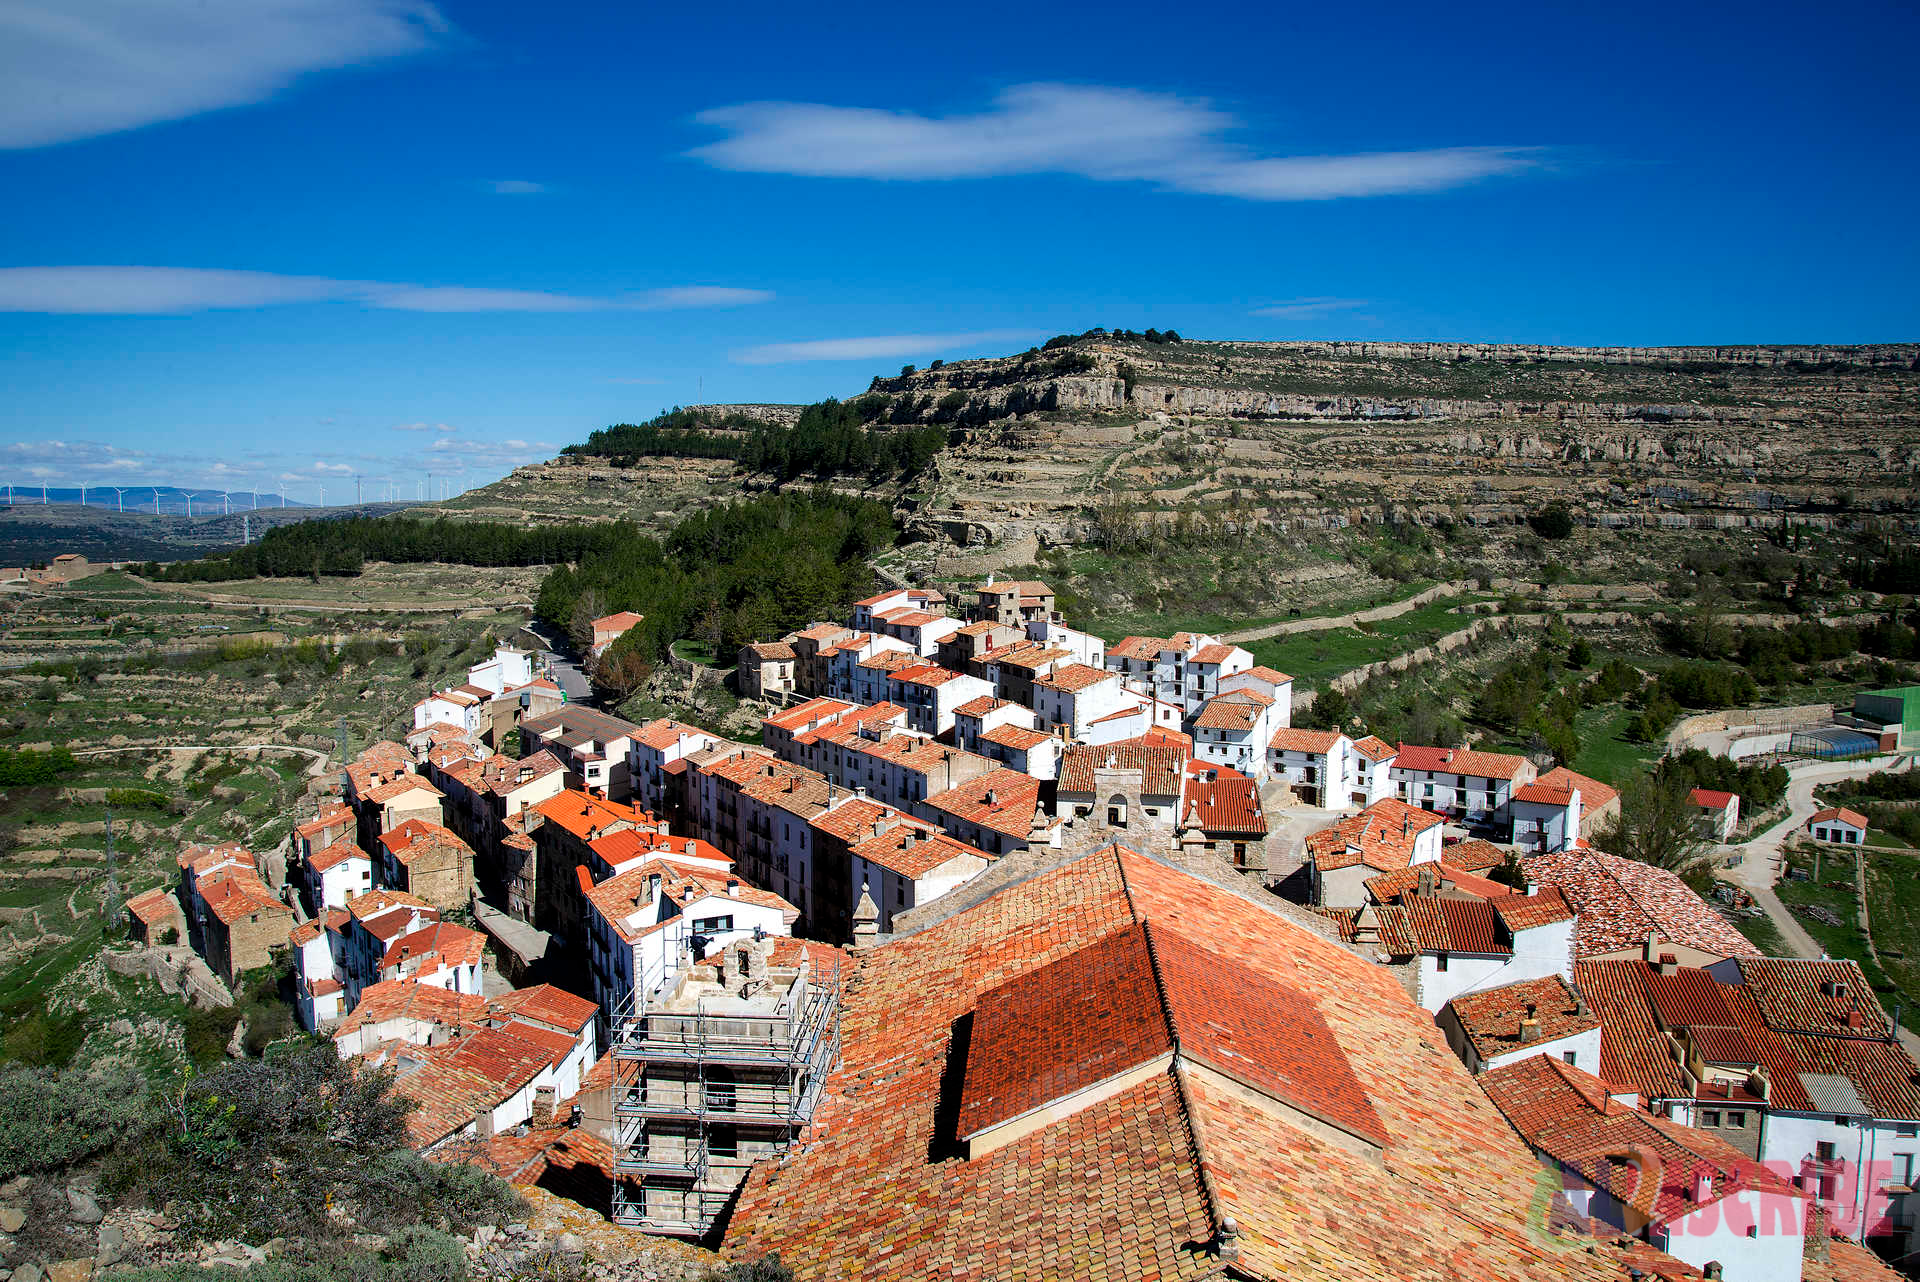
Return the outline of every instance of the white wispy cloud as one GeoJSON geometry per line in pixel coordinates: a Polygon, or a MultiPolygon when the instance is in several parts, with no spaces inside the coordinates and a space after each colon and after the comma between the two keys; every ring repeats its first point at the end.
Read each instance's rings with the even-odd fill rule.
{"type": "Polygon", "coordinates": [[[458,429],[453,425],[442,422],[431,423],[425,422],[413,422],[393,425],[392,430],[403,432],[428,432],[451,433],[458,429]]]}
{"type": "Polygon", "coordinates": [[[449,28],[432,5],[416,0],[143,0],[7,0],[0,4],[0,148],[30,148],[76,140],[268,99],[306,73],[357,65],[424,52],[449,28]]]}
{"type": "Polygon", "coordinates": [[[1436,191],[1541,165],[1547,153],[1532,147],[1479,146],[1332,155],[1268,155],[1226,139],[1242,122],[1200,100],[1122,88],[1038,83],[1007,88],[983,112],[936,117],[901,111],[776,101],[745,103],[703,111],[694,119],[730,135],[688,153],[718,169],[806,176],[922,180],[1060,173],[1101,181],[1145,181],[1167,190],[1269,201],[1311,200],[1436,191]]]}
{"type": "Polygon", "coordinates": [[[223,269],[79,265],[0,267],[0,311],[83,314],[165,314],[319,303],[354,303],[374,309],[438,313],[493,312],[573,312],[607,310],[646,311],[740,306],[770,301],[775,295],[766,290],[711,286],[668,287],[619,297],[598,297],[549,292],[461,286],[436,286],[223,269]]]}
{"type": "Polygon", "coordinates": [[[1040,331],[1022,330],[987,330],[964,333],[904,334],[788,342],[762,345],[731,352],[729,357],[733,362],[743,364],[769,364],[814,361],[866,359],[937,352],[986,345],[1029,341],[1042,335],[1040,331]]]}
{"type": "Polygon", "coordinates": [[[1316,316],[1336,311],[1352,310],[1367,305],[1369,300],[1332,297],[1306,297],[1278,301],[1254,309],[1252,315],[1267,317],[1295,318],[1316,316]]]}
{"type": "Polygon", "coordinates": [[[311,469],[312,473],[318,475],[350,475],[354,470],[350,465],[323,461],[315,461],[311,469]]]}
{"type": "Polygon", "coordinates": [[[488,184],[493,194],[508,195],[532,195],[545,193],[547,189],[544,184],[525,180],[494,180],[488,184]]]}

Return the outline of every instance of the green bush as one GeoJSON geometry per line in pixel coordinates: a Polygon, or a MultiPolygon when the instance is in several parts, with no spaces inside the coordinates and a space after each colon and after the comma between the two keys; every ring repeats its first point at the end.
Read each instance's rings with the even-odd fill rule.
{"type": "Polygon", "coordinates": [[[1572,514],[1564,503],[1554,502],[1544,509],[1527,517],[1527,525],[1542,538],[1552,540],[1563,540],[1573,536],[1575,525],[1572,514]]]}
{"type": "Polygon", "coordinates": [[[0,1181],[26,1174],[64,1170],[131,1141],[132,1137],[154,1125],[156,1118],[145,1083],[136,1075],[125,1071],[91,1072],[9,1067],[0,1070],[0,1181]]]}
{"type": "Polygon", "coordinates": [[[463,1282],[468,1276],[464,1247],[459,1240],[443,1232],[413,1224],[393,1233],[378,1252],[357,1246],[343,1248],[330,1243],[296,1241],[283,1253],[236,1275],[233,1268],[176,1264],[114,1273],[115,1282],[232,1282],[237,1275],[247,1282],[463,1282]]]}

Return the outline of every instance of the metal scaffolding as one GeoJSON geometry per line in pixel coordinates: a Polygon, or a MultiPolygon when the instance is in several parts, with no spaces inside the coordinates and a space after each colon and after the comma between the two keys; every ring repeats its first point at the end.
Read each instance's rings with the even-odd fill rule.
{"type": "Polygon", "coordinates": [[[784,976],[762,979],[758,998],[699,999],[689,1010],[675,1010],[672,995],[653,998],[637,1014],[632,1004],[613,1020],[615,1160],[613,1220],[654,1233],[703,1236],[724,1210],[755,1160],[785,1150],[808,1126],[839,1054],[841,989],[837,973],[818,981],[805,963],[788,983],[784,976]]]}

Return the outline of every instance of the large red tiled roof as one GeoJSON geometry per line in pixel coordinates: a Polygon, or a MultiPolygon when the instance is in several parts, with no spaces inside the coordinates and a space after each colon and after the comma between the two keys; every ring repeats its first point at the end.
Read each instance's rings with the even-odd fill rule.
{"type": "Polygon", "coordinates": [[[1308,754],[1327,755],[1345,736],[1337,731],[1324,731],[1290,726],[1277,729],[1269,741],[1268,748],[1272,751],[1290,751],[1308,754]]]}
{"type": "Polygon", "coordinates": [[[1265,837],[1268,827],[1255,782],[1237,770],[1190,759],[1184,770],[1184,787],[1179,809],[1181,830],[1197,826],[1202,832],[1265,837]]]}
{"type": "MultiPolygon", "coordinates": [[[[723,1247],[735,1259],[776,1251],[803,1278],[895,1279],[1079,1276],[1184,1279],[1218,1276],[1223,1262],[1205,1248],[1229,1214],[1238,1226],[1237,1276],[1374,1282],[1383,1277],[1619,1280],[1613,1263],[1532,1237],[1537,1167],[1394,976],[1255,897],[1112,847],[1017,882],[936,923],[862,953],[842,1003],[843,1057],[805,1142],[781,1160],[757,1164],[740,1192],[723,1247]],[[942,1106],[942,1084],[972,1056],[953,1045],[958,1022],[1009,980],[1039,972],[1143,921],[1204,951],[1199,978],[1163,956],[1162,978],[1178,973],[1165,1000],[1188,1028],[1216,1018],[1248,1057],[1265,1065],[1264,1034],[1230,1011],[1231,988],[1190,994],[1229,964],[1297,994],[1303,1013],[1316,1013],[1379,1125],[1380,1151],[1358,1151],[1300,1123],[1298,1114],[1208,1070],[1150,1074],[1142,1082],[970,1161],[951,1155],[956,1126],[942,1106]]],[[[1056,1028],[1055,1054],[1073,1054],[1073,1029],[1056,1028]]],[[[1207,1048],[1226,1060],[1224,1037],[1207,1048]]]]}
{"type": "Polygon", "coordinates": [[[1376,736],[1369,735],[1354,741],[1355,750],[1375,764],[1395,758],[1397,752],[1396,748],[1376,736]]]}
{"type": "Polygon", "coordinates": [[[1445,848],[1444,860],[1448,865],[1470,872],[1483,872],[1503,865],[1511,852],[1483,839],[1469,838],[1445,848]]]}
{"type": "Polygon", "coordinates": [[[1444,748],[1402,744],[1396,750],[1394,769],[1451,774],[1484,778],[1514,780],[1528,768],[1528,762],[1524,756],[1486,752],[1461,748],[1444,748]]]}
{"type": "Polygon", "coordinates": [[[1660,1224],[1667,1223],[1736,1193],[1749,1190],[1794,1197],[1807,1196],[1714,1134],[1682,1125],[1610,1099],[1606,1082],[1550,1056],[1533,1056],[1492,1070],[1481,1078],[1488,1095],[1529,1145],[1660,1224]],[[1626,1163],[1620,1156],[1637,1150],[1657,1155],[1657,1176],[1626,1163]],[[1701,1176],[1711,1180],[1711,1189],[1702,1195],[1695,1183],[1701,1176]]]}
{"type": "Polygon", "coordinates": [[[416,961],[430,956],[437,957],[442,966],[453,967],[479,964],[485,952],[486,936],[454,923],[432,922],[395,940],[389,945],[379,964],[382,971],[409,961],[416,961]]]}
{"type": "Polygon", "coordinates": [[[1549,1042],[1601,1028],[1601,1019],[1590,1010],[1582,1010],[1567,982],[1559,974],[1457,996],[1449,1004],[1470,1043],[1484,1060],[1497,1058],[1530,1044],[1521,1040],[1522,1023],[1531,1009],[1538,1028],[1536,1042],[1549,1042]]]}
{"type": "Polygon", "coordinates": [[[1540,785],[1552,788],[1576,788],[1581,795],[1583,810],[1595,811],[1609,804],[1619,796],[1618,791],[1605,783],[1577,773],[1564,766],[1558,766],[1537,778],[1536,782],[1540,785]]]}
{"type": "Polygon", "coordinates": [[[1364,864],[1381,871],[1394,871],[1409,866],[1417,838],[1422,832],[1445,822],[1440,816],[1388,797],[1372,804],[1358,814],[1343,819],[1332,826],[1309,835],[1306,845],[1323,872],[1364,864]]]}
{"type": "Polygon", "coordinates": [[[487,1003],[489,1014],[500,1016],[512,1015],[521,1020],[567,1030],[576,1034],[593,1020],[599,1009],[594,1002],[549,984],[543,983],[510,992],[491,999],[487,1003]]]}
{"type": "Polygon", "coordinates": [[[1023,837],[1031,833],[1039,798],[1039,780],[1023,773],[1000,768],[928,798],[922,804],[926,807],[1010,836],[1023,837]]]}
{"type": "Polygon", "coordinates": [[[1579,916],[1576,938],[1576,957],[1590,957],[1630,947],[1652,932],[1664,943],[1681,944],[1718,957],[1757,956],[1759,951],[1674,873],[1598,851],[1577,849],[1531,856],[1524,862],[1528,878],[1537,885],[1557,887],[1579,916]]]}
{"type": "Polygon", "coordinates": [[[661,718],[649,722],[639,728],[632,737],[635,741],[655,751],[664,751],[675,747],[683,738],[710,744],[718,741],[717,737],[698,727],[669,718],[661,718]]]}
{"type": "Polygon", "coordinates": [[[1503,940],[1498,917],[1491,904],[1483,900],[1433,896],[1411,895],[1403,899],[1411,932],[1420,951],[1427,953],[1456,953],[1499,956],[1511,956],[1513,949],[1503,940]]]}
{"type": "Polygon", "coordinates": [[[1105,669],[1077,663],[1056,668],[1048,675],[1035,678],[1035,685],[1067,692],[1077,693],[1106,681],[1117,680],[1117,675],[1105,669]]]}
{"type": "Polygon", "coordinates": [[[1725,809],[1739,799],[1736,794],[1727,791],[1696,788],[1690,791],[1690,799],[1695,806],[1718,811],[1725,809]]]}
{"type": "Polygon", "coordinates": [[[1102,769],[1139,770],[1142,774],[1141,793],[1160,797],[1177,795],[1182,788],[1183,769],[1190,756],[1190,746],[1185,744],[1152,742],[1142,738],[1101,745],[1075,744],[1068,747],[1063,755],[1059,771],[1058,792],[1091,794],[1095,787],[1095,771],[1102,769]]]}
{"type": "Polygon", "coordinates": [[[149,926],[179,916],[180,912],[178,902],[170,890],[160,886],[127,899],[126,908],[144,924],[149,926]]]}
{"type": "Polygon", "coordinates": [[[1252,690],[1236,690],[1209,700],[1192,722],[1195,729],[1213,729],[1229,731],[1250,729],[1273,703],[1271,698],[1252,690]]]}
{"type": "Polygon", "coordinates": [[[1740,959],[1741,976],[1770,1027],[1783,1032],[1883,1038],[1891,1035],[1891,1022],[1857,962],[1846,960],[1815,960],[1753,957],[1740,959]],[[1857,1026],[1850,1018],[1858,1013],[1857,1026]]]}
{"type": "Polygon", "coordinates": [[[1436,890],[1452,889],[1482,899],[1504,899],[1513,895],[1511,888],[1457,868],[1449,860],[1438,864],[1425,863],[1379,874],[1366,880],[1365,885],[1370,895],[1378,902],[1391,902],[1418,889],[1423,875],[1434,876],[1436,890]]]}
{"type": "Polygon", "coordinates": [[[1181,649],[1167,639],[1141,636],[1128,636],[1108,647],[1107,652],[1108,659],[1156,660],[1163,651],[1181,649]]]}
{"type": "Polygon", "coordinates": [[[1556,887],[1540,887],[1531,895],[1511,894],[1494,898],[1491,903],[1510,931],[1521,931],[1575,919],[1575,913],[1556,887]]]}
{"type": "Polygon", "coordinates": [[[892,871],[910,880],[925,876],[955,859],[969,856],[992,862],[996,857],[938,831],[927,831],[924,826],[900,824],[879,835],[869,837],[850,848],[851,854],[892,871]]]}
{"type": "Polygon", "coordinates": [[[291,917],[291,909],[276,898],[251,868],[222,868],[196,881],[196,893],[206,904],[209,911],[224,924],[229,925],[248,915],[265,912],[291,917]]]}
{"type": "Polygon", "coordinates": [[[595,839],[619,824],[653,824],[652,817],[645,811],[633,806],[601,799],[579,790],[569,789],[536,804],[533,808],[546,819],[583,841],[595,839]]]}

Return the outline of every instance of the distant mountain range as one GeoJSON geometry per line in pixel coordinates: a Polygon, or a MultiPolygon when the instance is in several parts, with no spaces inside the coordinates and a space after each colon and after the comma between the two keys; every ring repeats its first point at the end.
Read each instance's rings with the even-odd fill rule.
{"type": "Polygon", "coordinates": [[[254,508],[247,492],[229,493],[223,513],[220,491],[187,490],[168,486],[120,487],[122,494],[89,486],[83,508],[77,487],[48,487],[44,504],[39,485],[13,487],[12,502],[8,504],[5,483],[0,481],[0,566],[40,564],[63,552],[76,552],[95,560],[175,560],[195,558],[255,540],[273,526],[311,519],[351,515],[379,516],[401,511],[415,504],[383,503],[321,507],[293,502],[280,506],[280,495],[261,493],[254,508]],[[192,494],[193,516],[186,516],[188,494],[192,494]],[[160,514],[154,511],[156,489],[160,514]]]}

